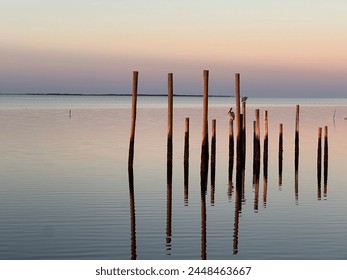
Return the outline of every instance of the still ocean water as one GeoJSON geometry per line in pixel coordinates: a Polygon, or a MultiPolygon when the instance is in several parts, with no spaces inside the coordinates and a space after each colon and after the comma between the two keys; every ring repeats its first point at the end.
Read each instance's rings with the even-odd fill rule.
{"type": "Polygon", "coordinates": [[[168,201],[166,175],[166,149],[167,101],[165,97],[139,97],[135,141],[134,176],[134,200],[129,198],[129,186],[127,166],[131,97],[59,96],[2,96],[0,100],[0,259],[129,259],[135,256],[139,259],[200,259],[205,252],[207,259],[347,259],[347,167],[346,163],[347,115],[347,99],[263,99],[249,98],[247,102],[247,153],[245,179],[245,191],[240,212],[235,211],[235,192],[228,193],[228,109],[234,103],[234,98],[209,98],[209,129],[213,118],[217,120],[217,158],[214,202],[209,182],[206,198],[206,228],[201,228],[202,211],[200,188],[201,98],[174,97],[174,157],[172,191],[172,201],[168,201]],[[263,111],[268,109],[269,127],[269,166],[267,188],[264,189],[262,171],[260,177],[259,193],[254,192],[252,168],[252,132],[255,108],[261,109],[261,138],[263,134],[263,111]],[[327,187],[321,189],[321,198],[318,198],[316,167],[317,127],[329,126],[329,170],[327,187]],[[190,162],[188,199],[185,200],[183,170],[184,117],[190,117],[190,162]],[[295,193],[294,140],[295,104],[300,104],[300,157],[297,194],[295,193]],[[278,148],[278,123],[284,123],[283,183],[279,186],[277,158],[278,148]],[[206,247],[202,245],[202,238],[206,233],[206,247]],[[72,118],[68,118],[71,104],[72,118]],[[135,233],[131,225],[135,221],[135,233]],[[258,201],[258,210],[253,209],[258,201]],[[136,212],[130,213],[133,205],[136,212]]]}

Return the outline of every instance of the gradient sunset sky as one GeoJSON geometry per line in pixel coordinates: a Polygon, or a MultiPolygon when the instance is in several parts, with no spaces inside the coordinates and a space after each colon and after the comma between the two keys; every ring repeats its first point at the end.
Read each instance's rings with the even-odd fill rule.
{"type": "Polygon", "coordinates": [[[341,0],[181,0],[24,0],[0,0],[0,93],[48,92],[79,93],[129,93],[131,89],[132,70],[139,70],[139,93],[165,93],[167,89],[167,72],[174,72],[174,93],[202,94],[202,69],[210,69],[210,94],[234,94],[234,72],[241,72],[241,94],[253,97],[347,97],[347,0],[341,0]]]}

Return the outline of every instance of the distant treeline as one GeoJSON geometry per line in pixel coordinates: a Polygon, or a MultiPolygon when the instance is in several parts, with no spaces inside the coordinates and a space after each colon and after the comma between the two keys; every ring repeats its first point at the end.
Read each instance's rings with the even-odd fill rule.
{"type": "MultiPolygon", "coordinates": [[[[45,96],[132,96],[132,94],[126,94],[128,93],[121,94],[109,93],[111,94],[99,93],[101,94],[93,93],[88,94],[86,93],[0,93],[0,95],[16,95],[45,96]]],[[[200,94],[173,94],[173,96],[186,97],[202,97],[202,95],[200,94]]],[[[166,98],[167,94],[138,94],[138,96],[151,97],[159,97],[161,96],[166,98]]],[[[221,95],[211,95],[208,97],[229,97],[231,96],[221,95]]]]}

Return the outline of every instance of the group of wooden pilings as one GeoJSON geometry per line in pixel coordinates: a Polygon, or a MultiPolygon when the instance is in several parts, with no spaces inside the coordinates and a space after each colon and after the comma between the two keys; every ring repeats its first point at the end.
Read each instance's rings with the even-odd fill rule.
{"type": "MultiPolygon", "coordinates": [[[[244,188],[246,149],[246,102],[244,98],[240,103],[240,73],[235,73],[235,80],[236,115],[230,113],[229,126],[228,178],[229,180],[228,193],[231,197],[233,186],[232,178],[233,174],[235,152],[234,148],[236,139],[236,183],[234,233],[234,254],[238,253],[238,234],[239,214],[241,210],[244,193],[244,188]],[[236,134],[234,137],[234,121],[236,134]]],[[[201,258],[206,260],[206,195],[208,176],[209,159],[208,114],[208,88],[209,70],[203,70],[203,100],[202,123],[201,162],[200,168],[201,180],[201,258]]],[[[168,73],[168,118],[167,153],[167,208],[166,241],[167,252],[169,255],[171,250],[172,188],[173,129],[173,73],[168,73]]],[[[133,179],[134,145],[135,135],[138,77],[138,72],[134,70],[132,88],[132,104],[128,163],[131,219],[131,258],[136,259],[135,216],[135,203],[133,179]]],[[[255,188],[254,211],[258,210],[259,183],[261,154],[260,135],[260,110],[256,109],[253,124],[253,184],[255,188]]],[[[265,207],[266,203],[268,168],[268,113],[265,109],[264,114],[263,170],[263,202],[265,207]]],[[[186,117],[184,127],[184,196],[185,206],[188,202],[189,155],[189,118],[186,117]]],[[[216,153],[216,120],[212,119],[211,151],[211,205],[214,201],[216,153]]],[[[299,156],[299,104],[296,108],[295,139],[295,196],[298,200],[298,178],[299,156]]],[[[318,200],[321,196],[322,139],[322,129],[321,126],[318,131],[317,166],[318,200]]],[[[282,186],[283,156],[283,124],[279,123],[278,167],[279,171],[279,185],[282,186]]],[[[326,194],[328,171],[328,127],[324,126],[324,151],[323,163],[324,171],[324,194],[326,194]]]]}

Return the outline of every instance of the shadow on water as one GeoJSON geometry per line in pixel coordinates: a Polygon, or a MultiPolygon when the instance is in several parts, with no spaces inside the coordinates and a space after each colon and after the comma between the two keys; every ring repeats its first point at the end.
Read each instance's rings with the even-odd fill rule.
{"type": "Polygon", "coordinates": [[[135,207],[134,186],[134,179],[133,168],[132,166],[128,168],[129,191],[129,195],[130,215],[130,225],[131,253],[131,257],[132,261],[137,259],[136,250],[136,226],[135,207]]]}

